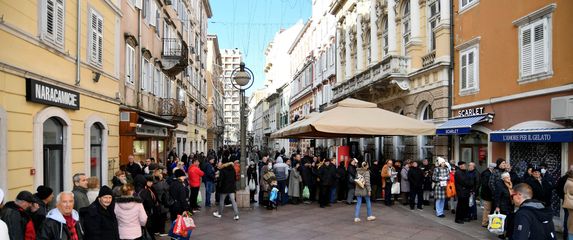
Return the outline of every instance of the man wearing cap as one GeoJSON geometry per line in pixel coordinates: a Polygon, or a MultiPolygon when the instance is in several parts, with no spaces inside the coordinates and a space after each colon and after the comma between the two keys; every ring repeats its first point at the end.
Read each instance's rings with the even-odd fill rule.
{"type": "Polygon", "coordinates": [[[74,194],[71,192],[61,192],[57,197],[57,208],[50,210],[47,215],[46,219],[38,236],[38,240],[80,240],[85,239],[84,229],[80,221],[78,212],[74,208],[74,194]]]}
{"type": "Polygon", "coordinates": [[[119,240],[118,222],[114,211],[113,196],[113,192],[109,187],[104,185],[100,190],[97,199],[87,207],[80,210],[80,216],[84,230],[86,240],[94,239],[95,240],[101,239],[108,240],[119,240]]]}
{"type": "MultiPolygon", "coordinates": [[[[9,239],[8,228],[6,224],[3,220],[0,219],[0,239],[9,239]]],[[[2,189],[0,189],[0,211],[3,207],[3,205],[4,193],[2,189]]]]}
{"type": "Polygon", "coordinates": [[[492,208],[493,194],[492,190],[489,185],[490,178],[496,166],[496,163],[489,163],[488,168],[481,173],[480,178],[480,182],[481,188],[480,195],[482,203],[484,209],[482,213],[482,221],[481,223],[482,227],[487,227],[489,220],[488,214],[489,215],[492,208]]]}
{"type": "MultiPolygon", "coordinates": [[[[6,224],[10,230],[9,235],[11,240],[21,240],[23,239],[28,240],[28,239],[32,240],[36,239],[36,231],[32,220],[28,212],[36,201],[33,196],[31,192],[27,191],[21,191],[17,196],[15,200],[7,203],[6,204],[0,213],[0,217],[6,224]]],[[[37,210],[36,208],[31,210],[37,210]]]]}
{"type": "Polygon", "coordinates": [[[537,167],[532,170],[532,177],[528,179],[526,183],[532,188],[533,192],[532,200],[534,199],[544,203],[545,206],[551,206],[551,195],[553,188],[551,184],[547,180],[542,177],[541,173],[541,169],[537,167]]]}
{"type": "Polygon", "coordinates": [[[81,208],[89,206],[90,204],[89,200],[87,196],[88,189],[88,185],[87,176],[83,173],[78,173],[73,176],[73,181],[74,187],[72,193],[73,191],[74,199],[74,208],[77,212],[81,208]]]}
{"type": "Polygon", "coordinates": [[[45,186],[41,185],[37,187],[37,191],[34,195],[36,201],[35,206],[37,205],[38,209],[35,213],[31,215],[32,219],[34,223],[35,229],[40,229],[43,222],[44,221],[49,210],[49,205],[53,200],[54,197],[52,188],[45,186]]]}

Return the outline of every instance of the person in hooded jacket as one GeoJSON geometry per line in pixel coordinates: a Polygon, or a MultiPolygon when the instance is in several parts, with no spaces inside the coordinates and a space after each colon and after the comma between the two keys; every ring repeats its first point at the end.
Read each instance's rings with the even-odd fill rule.
{"type": "Polygon", "coordinates": [[[215,169],[214,167],[215,159],[214,157],[210,157],[208,162],[206,165],[205,163],[203,180],[205,187],[205,207],[211,207],[211,197],[213,192],[214,194],[215,190],[215,169]]]}
{"type": "Polygon", "coordinates": [[[236,182],[236,175],[233,162],[227,162],[221,165],[220,173],[218,183],[220,186],[219,191],[220,197],[219,208],[217,212],[213,212],[213,216],[217,218],[221,218],[224,207],[224,200],[228,195],[231,202],[235,216],[234,215],[234,220],[239,220],[239,213],[237,205],[235,200],[236,182]]]}
{"type": "MultiPolygon", "coordinates": [[[[172,200],[169,191],[169,185],[164,178],[162,169],[157,169],[153,171],[154,182],[152,188],[154,189],[160,206],[159,208],[159,212],[158,216],[156,220],[159,223],[165,223],[167,219],[167,214],[169,211],[169,204],[172,204],[172,200]]],[[[154,232],[162,234],[166,234],[165,228],[165,224],[156,224],[149,229],[150,232],[154,232]]]]}
{"type": "Polygon", "coordinates": [[[91,205],[80,210],[80,217],[83,228],[84,226],[85,240],[98,240],[102,239],[107,240],[119,240],[118,222],[114,211],[113,194],[112,190],[107,186],[103,185],[100,189],[95,201],[90,204],[91,205]]]}
{"type": "Polygon", "coordinates": [[[319,200],[321,209],[329,206],[330,194],[330,190],[335,182],[336,174],[336,170],[335,166],[331,162],[331,160],[325,159],[322,166],[318,167],[318,172],[320,187],[320,196],[319,200]]]}
{"type": "Polygon", "coordinates": [[[169,188],[169,192],[174,202],[172,206],[170,206],[170,214],[171,222],[177,218],[177,215],[179,215],[186,211],[190,210],[189,202],[189,198],[190,190],[188,185],[188,181],[185,181],[187,177],[185,173],[182,169],[178,169],[174,171],[174,175],[176,179],[170,184],[169,188]]]}
{"type": "Polygon", "coordinates": [[[348,166],[347,173],[347,180],[346,182],[348,191],[347,192],[346,204],[350,205],[353,201],[355,193],[355,184],[354,180],[356,179],[357,171],[356,167],[357,169],[358,160],[355,158],[353,158],[348,166]]]}
{"type": "Polygon", "coordinates": [[[288,184],[289,168],[289,166],[283,162],[283,158],[280,156],[276,159],[276,163],[273,167],[273,170],[277,179],[277,187],[279,191],[279,198],[282,205],[286,204],[288,201],[288,196],[286,192],[286,188],[288,184]]]}
{"type": "Polygon", "coordinates": [[[551,208],[546,206],[541,202],[532,198],[533,194],[531,187],[529,185],[522,183],[513,187],[514,192],[511,197],[515,205],[519,207],[515,214],[515,221],[514,223],[512,239],[519,240],[527,239],[534,240],[549,240],[556,239],[556,235],[553,220],[553,212],[551,208]]]}
{"type": "Polygon", "coordinates": [[[357,173],[356,174],[358,179],[362,181],[362,185],[356,182],[355,192],[354,192],[357,198],[357,203],[355,207],[355,215],[354,222],[359,222],[361,221],[359,217],[360,210],[362,202],[362,198],[364,198],[367,206],[367,220],[372,221],[376,219],[376,217],[372,215],[371,204],[370,198],[372,194],[371,189],[370,173],[367,162],[362,162],[361,167],[357,169],[357,173]],[[358,178],[359,175],[362,178],[358,178]]]}
{"type": "Polygon", "coordinates": [[[409,182],[410,188],[410,196],[409,201],[411,210],[415,210],[414,209],[416,202],[416,196],[417,198],[417,209],[423,209],[422,204],[423,206],[423,195],[424,173],[418,166],[418,162],[414,161],[410,163],[411,165],[407,174],[407,178],[409,182]]]}
{"type": "Polygon", "coordinates": [[[148,220],[146,226],[148,232],[152,235],[156,233],[154,226],[161,225],[165,222],[158,222],[160,215],[161,210],[160,207],[158,195],[153,187],[154,178],[150,175],[145,177],[147,181],[145,187],[138,193],[138,197],[141,199],[146,213],[148,217],[148,220]]]}
{"type": "Polygon", "coordinates": [[[256,166],[254,161],[250,161],[250,163],[247,169],[247,182],[250,186],[251,181],[255,182],[254,183],[255,188],[253,189],[249,189],[250,191],[250,202],[252,203],[256,203],[255,196],[257,190],[256,186],[258,185],[258,180],[256,166]]]}
{"type": "Polygon", "coordinates": [[[146,225],[148,217],[146,213],[143,205],[141,199],[134,197],[134,188],[131,184],[127,184],[121,187],[121,196],[116,199],[116,204],[114,209],[118,222],[118,227],[120,239],[137,239],[143,236],[142,227],[146,225]]]}
{"type": "Polygon", "coordinates": [[[71,192],[61,192],[57,197],[57,208],[53,209],[49,211],[40,231],[37,240],[81,240],[85,239],[85,234],[78,212],[74,208],[74,194],[71,192]]]}

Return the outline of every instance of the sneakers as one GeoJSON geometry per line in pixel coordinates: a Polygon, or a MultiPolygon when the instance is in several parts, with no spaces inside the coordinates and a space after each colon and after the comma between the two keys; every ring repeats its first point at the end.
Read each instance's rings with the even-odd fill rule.
{"type": "Polygon", "coordinates": [[[239,220],[239,216],[237,215],[235,215],[233,219],[238,221],[239,220]]]}
{"type": "Polygon", "coordinates": [[[354,218],[354,222],[356,223],[361,221],[361,219],[359,218],[354,218]]]}
{"type": "Polygon", "coordinates": [[[370,216],[366,218],[368,219],[366,220],[371,221],[373,221],[377,218],[374,216],[370,216]]]}
{"type": "Polygon", "coordinates": [[[201,211],[198,209],[194,209],[193,208],[192,213],[197,213],[201,211]]]}
{"type": "Polygon", "coordinates": [[[217,212],[213,212],[213,216],[217,218],[221,218],[222,216],[217,212]]]}

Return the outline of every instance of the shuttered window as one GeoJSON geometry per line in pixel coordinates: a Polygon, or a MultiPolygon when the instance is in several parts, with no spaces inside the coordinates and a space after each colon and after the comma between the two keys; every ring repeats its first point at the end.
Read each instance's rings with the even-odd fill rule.
{"type": "Polygon", "coordinates": [[[64,0],[46,0],[41,2],[43,3],[42,7],[41,20],[42,25],[41,27],[42,31],[41,35],[43,40],[47,42],[55,45],[58,47],[63,47],[64,43],[64,29],[65,9],[64,0]]]}
{"type": "Polygon", "coordinates": [[[145,91],[148,91],[150,87],[149,86],[149,82],[150,74],[153,74],[149,72],[149,62],[147,59],[143,58],[141,68],[142,66],[142,72],[141,85],[141,89],[145,91]]]}
{"type": "Polygon", "coordinates": [[[460,56],[460,94],[477,91],[479,88],[479,56],[478,58],[479,51],[477,46],[473,46],[465,50],[461,51],[460,56]]]}
{"type": "Polygon", "coordinates": [[[520,74],[521,78],[544,73],[549,72],[549,39],[547,18],[543,18],[541,19],[521,27],[520,28],[520,74]]]}
{"type": "Polygon", "coordinates": [[[126,57],[125,61],[125,65],[126,69],[125,68],[126,76],[126,83],[133,84],[134,84],[135,75],[135,64],[134,60],[135,56],[135,51],[133,47],[128,44],[126,46],[126,52],[125,57],[126,57]]]}
{"type": "Polygon", "coordinates": [[[89,51],[88,55],[89,57],[89,61],[94,64],[101,67],[103,60],[103,17],[98,13],[91,8],[89,16],[89,33],[88,46],[89,51]]]}

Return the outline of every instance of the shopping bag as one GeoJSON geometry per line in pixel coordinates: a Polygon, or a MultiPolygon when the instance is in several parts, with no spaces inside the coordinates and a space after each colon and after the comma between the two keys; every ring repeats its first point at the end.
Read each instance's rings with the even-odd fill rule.
{"type": "Polygon", "coordinates": [[[249,187],[250,191],[255,191],[256,189],[256,185],[254,179],[251,179],[249,182],[249,187]]]}
{"type": "Polygon", "coordinates": [[[448,182],[448,183],[446,187],[446,196],[447,198],[451,198],[456,196],[456,190],[455,185],[453,181],[452,181],[448,182]]]}
{"type": "Polygon", "coordinates": [[[269,200],[269,201],[274,202],[277,200],[278,196],[278,189],[275,187],[273,187],[270,193],[269,200]]]}
{"type": "Polygon", "coordinates": [[[303,195],[302,193],[303,199],[308,199],[310,198],[310,194],[309,190],[307,186],[305,186],[303,190],[303,195]]]}
{"type": "Polygon", "coordinates": [[[199,192],[197,196],[197,205],[199,205],[202,201],[202,196],[200,192],[199,192]]]}
{"type": "Polygon", "coordinates": [[[392,185],[391,190],[391,194],[400,194],[400,183],[398,182],[394,182],[392,185]]]}
{"type": "Polygon", "coordinates": [[[176,220],[172,222],[172,225],[168,233],[168,236],[176,240],[189,240],[192,233],[192,231],[190,230],[179,234],[183,234],[181,235],[175,233],[175,231],[177,220],[176,220]]]}
{"type": "Polygon", "coordinates": [[[471,193],[470,195],[469,202],[469,207],[473,207],[475,203],[475,193],[471,193]]]}
{"type": "Polygon", "coordinates": [[[505,225],[504,227],[506,215],[502,214],[501,214],[497,211],[495,211],[494,214],[488,215],[489,220],[488,227],[488,231],[495,234],[499,235],[503,234],[505,230],[505,225]]]}

